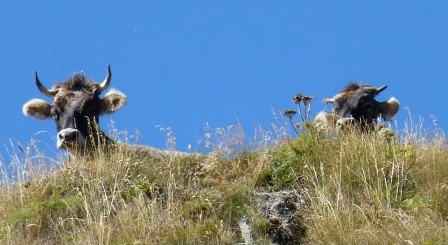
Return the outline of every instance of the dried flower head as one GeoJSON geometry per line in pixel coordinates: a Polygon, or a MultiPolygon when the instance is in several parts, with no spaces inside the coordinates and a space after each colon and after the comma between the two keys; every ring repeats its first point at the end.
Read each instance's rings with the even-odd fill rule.
{"type": "Polygon", "coordinates": [[[306,107],[313,99],[314,101],[314,97],[312,96],[305,96],[301,94],[297,94],[293,97],[292,101],[296,104],[298,104],[302,102],[306,107]]]}
{"type": "Polygon", "coordinates": [[[294,110],[291,109],[283,111],[283,115],[287,117],[288,119],[292,119],[297,112],[294,110]]]}
{"type": "Polygon", "coordinates": [[[302,102],[304,105],[305,106],[306,106],[311,103],[312,100],[313,102],[314,98],[313,96],[303,96],[302,101],[302,102]]]}
{"type": "Polygon", "coordinates": [[[292,99],[292,101],[296,104],[297,104],[301,103],[303,99],[303,95],[301,94],[296,94],[292,99]]]}

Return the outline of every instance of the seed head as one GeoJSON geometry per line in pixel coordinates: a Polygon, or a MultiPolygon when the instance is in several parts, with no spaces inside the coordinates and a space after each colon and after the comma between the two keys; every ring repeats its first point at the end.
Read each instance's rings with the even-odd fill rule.
{"type": "Polygon", "coordinates": [[[312,96],[303,96],[302,103],[303,101],[304,106],[306,106],[311,103],[312,100],[314,100],[314,97],[312,96]]]}
{"type": "Polygon", "coordinates": [[[292,99],[292,101],[296,104],[297,104],[301,103],[303,99],[303,95],[301,94],[296,94],[292,99]]]}
{"type": "Polygon", "coordinates": [[[283,110],[283,115],[287,117],[288,119],[292,119],[297,112],[295,110],[289,109],[284,111],[283,110]]]}
{"type": "Polygon", "coordinates": [[[293,97],[292,101],[296,104],[298,104],[303,103],[306,107],[313,99],[314,101],[314,97],[312,96],[305,96],[301,94],[297,94],[293,97]]]}

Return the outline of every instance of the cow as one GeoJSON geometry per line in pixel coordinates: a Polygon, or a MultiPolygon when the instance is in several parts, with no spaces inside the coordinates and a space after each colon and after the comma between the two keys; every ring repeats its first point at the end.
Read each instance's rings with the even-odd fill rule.
{"type": "Polygon", "coordinates": [[[102,83],[98,83],[93,81],[89,81],[84,73],[76,73],[66,81],[55,84],[51,89],[47,89],[40,81],[36,70],[35,75],[35,82],[40,92],[54,101],[51,104],[41,99],[33,99],[24,104],[23,109],[23,113],[27,116],[33,117],[42,120],[51,118],[56,122],[57,130],[57,147],[72,152],[78,152],[97,147],[101,144],[108,143],[112,140],[98,128],[99,116],[116,112],[126,104],[126,96],[118,90],[112,89],[100,99],[100,94],[109,88],[112,76],[109,64],[106,77],[102,83]]]}
{"type": "MultiPolygon", "coordinates": [[[[112,73],[109,64],[106,77],[102,83],[88,80],[84,73],[76,73],[66,81],[54,84],[51,89],[47,89],[40,81],[35,71],[35,82],[40,92],[54,101],[51,104],[41,99],[33,99],[24,104],[23,109],[23,113],[27,116],[33,117],[42,120],[51,118],[55,121],[57,129],[57,148],[64,149],[73,155],[84,155],[101,146],[117,145],[119,143],[109,137],[99,129],[99,116],[114,113],[120,109],[126,104],[127,98],[123,93],[115,89],[110,90],[100,99],[101,93],[108,89],[111,82],[112,73]]],[[[147,146],[133,145],[129,148],[139,152],[147,152],[154,157],[160,159],[175,155],[187,155],[188,153],[173,151],[162,150],[147,146]]]]}
{"type": "Polygon", "coordinates": [[[392,121],[393,117],[397,114],[400,105],[398,101],[393,97],[386,101],[378,102],[374,97],[385,90],[388,86],[382,86],[378,88],[364,84],[350,83],[340,92],[331,98],[324,99],[324,103],[333,103],[332,113],[320,112],[316,117],[314,121],[318,127],[327,129],[340,128],[352,124],[358,125],[363,131],[370,131],[379,123],[381,119],[388,121],[392,121]]]}

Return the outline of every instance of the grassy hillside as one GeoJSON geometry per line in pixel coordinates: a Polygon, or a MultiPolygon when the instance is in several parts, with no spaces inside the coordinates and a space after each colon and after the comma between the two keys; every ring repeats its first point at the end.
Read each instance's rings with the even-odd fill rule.
{"type": "Polygon", "coordinates": [[[424,131],[401,130],[402,138],[395,140],[372,134],[362,134],[355,131],[337,135],[319,133],[312,129],[302,130],[299,136],[293,140],[264,137],[262,141],[249,143],[240,127],[216,130],[215,135],[207,135],[207,146],[211,148],[211,154],[205,155],[175,156],[160,160],[122,145],[106,153],[98,151],[90,157],[79,157],[66,160],[57,169],[46,171],[39,168],[49,161],[32,146],[18,153],[26,156],[16,165],[21,166],[14,181],[6,178],[2,180],[0,192],[0,244],[256,244],[354,244],[448,244],[448,155],[445,136],[436,130],[427,135],[424,131]]]}

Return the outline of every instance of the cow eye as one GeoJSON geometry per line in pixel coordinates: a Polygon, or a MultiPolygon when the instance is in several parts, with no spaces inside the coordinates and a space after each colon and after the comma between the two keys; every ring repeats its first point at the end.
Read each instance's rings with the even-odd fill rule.
{"type": "Polygon", "coordinates": [[[54,120],[58,120],[60,116],[60,113],[58,109],[54,108],[51,109],[51,114],[54,120]]]}
{"type": "Polygon", "coordinates": [[[365,109],[371,109],[373,106],[373,104],[371,103],[365,103],[363,107],[365,109]]]}
{"type": "Polygon", "coordinates": [[[88,108],[84,110],[84,115],[89,115],[87,116],[95,115],[95,110],[92,108],[88,108]]]}

